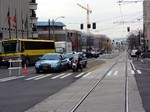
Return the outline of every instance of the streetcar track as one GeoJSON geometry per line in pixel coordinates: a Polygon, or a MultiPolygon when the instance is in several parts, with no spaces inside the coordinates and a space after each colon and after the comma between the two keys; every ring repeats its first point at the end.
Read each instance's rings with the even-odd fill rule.
{"type": "MultiPolygon", "coordinates": [[[[92,92],[100,83],[107,75],[114,66],[119,62],[120,58],[118,58],[122,56],[118,56],[117,61],[111,65],[111,66],[107,71],[94,85],[80,100],[79,101],[70,111],[71,112],[75,112],[78,108],[84,101],[92,92]]],[[[129,97],[126,97],[126,96],[128,92],[127,89],[129,88],[126,88],[127,87],[126,84],[127,84],[125,81],[125,97],[126,101],[125,99],[125,112],[129,112],[127,111],[126,110],[128,110],[128,105],[127,104],[129,103],[126,103],[127,100],[128,102],[127,98],[129,97]]],[[[126,59],[126,73],[125,74],[127,78],[127,58],[126,59]]],[[[127,80],[127,79],[126,77],[125,80],[126,82],[127,80]]]]}

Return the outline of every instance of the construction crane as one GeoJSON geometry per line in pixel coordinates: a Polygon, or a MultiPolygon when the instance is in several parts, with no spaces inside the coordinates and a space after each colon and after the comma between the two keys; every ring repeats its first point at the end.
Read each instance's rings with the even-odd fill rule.
{"type": "Polygon", "coordinates": [[[135,1],[137,0],[133,1],[134,0],[130,1],[119,0],[118,3],[121,4],[125,4],[129,3],[127,4],[134,3],[143,2],[143,0],[139,0],[135,1]]]}
{"type": "MultiPolygon", "coordinates": [[[[89,5],[87,3],[87,7],[85,7],[79,4],[76,4],[87,11],[87,27],[90,23],[89,18],[89,14],[93,12],[89,9],[89,5]]],[[[87,33],[89,36],[90,32],[88,26],[87,29],[87,33]]]]}

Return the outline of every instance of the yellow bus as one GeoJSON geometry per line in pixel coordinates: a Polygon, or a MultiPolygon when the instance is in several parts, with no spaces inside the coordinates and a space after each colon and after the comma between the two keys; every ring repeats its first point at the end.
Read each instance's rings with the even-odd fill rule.
{"type": "Polygon", "coordinates": [[[30,66],[28,65],[35,63],[38,59],[41,56],[46,53],[55,53],[55,42],[52,40],[42,40],[26,39],[8,39],[6,40],[2,40],[0,43],[1,43],[0,48],[1,49],[0,52],[1,52],[0,55],[0,64],[1,66],[5,66],[9,67],[9,60],[11,59],[13,60],[20,59],[22,60],[22,64],[25,64],[26,62],[26,66],[30,66]]]}

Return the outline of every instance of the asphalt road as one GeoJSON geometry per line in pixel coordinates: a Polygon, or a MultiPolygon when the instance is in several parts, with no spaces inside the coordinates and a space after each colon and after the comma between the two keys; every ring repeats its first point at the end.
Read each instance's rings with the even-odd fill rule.
{"type": "Polygon", "coordinates": [[[135,76],[137,83],[140,94],[142,99],[143,105],[144,108],[146,112],[150,112],[150,59],[146,59],[145,57],[145,59],[141,59],[138,61],[137,62],[136,58],[132,58],[135,69],[135,76]]]}
{"type": "Polygon", "coordinates": [[[95,59],[96,58],[92,59],[89,59],[87,68],[84,68],[82,74],[80,73],[82,72],[72,72],[72,70],[70,70],[59,73],[53,72],[55,73],[46,73],[36,74],[35,71],[34,67],[29,67],[27,68],[28,72],[27,74],[23,74],[23,70],[21,71],[21,75],[18,75],[18,71],[13,69],[12,74],[10,77],[9,74],[8,69],[4,68],[0,68],[0,93],[0,112],[23,112],[31,107],[45,99],[50,96],[54,94],[64,88],[68,86],[77,80],[82,76],[88,74],[89,71],[93,69],[97,66],[103,63],[104,61],[99,58],[95,59]],[[74,77],[77,76],[79,77],[74,77]]]}

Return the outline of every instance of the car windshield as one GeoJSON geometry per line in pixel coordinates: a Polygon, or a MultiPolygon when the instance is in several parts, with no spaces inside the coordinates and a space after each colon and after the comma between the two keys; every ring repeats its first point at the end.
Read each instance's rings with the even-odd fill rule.
{"type": "Polygon", "coordinates": [[[71,53],[67,54],[65,54],[64,57],[67,58],[72,58],[73,56],[73,54],[71,53]]]}
{"type": "Polygon", "coordinates": [[[47,54],[45,55],[40,59],[43,60],[59,60],[60,58],[60,56],[59,55],[51,54],[47,54]]]}

